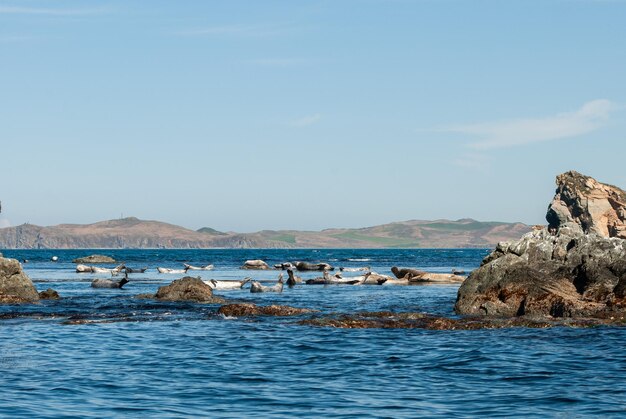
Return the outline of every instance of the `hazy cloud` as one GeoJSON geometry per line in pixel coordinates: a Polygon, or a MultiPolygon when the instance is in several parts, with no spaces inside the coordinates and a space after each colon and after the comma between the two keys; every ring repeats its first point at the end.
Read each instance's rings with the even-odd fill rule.
{"type": "Polygon", "coordinates": [[[305,59],[293,58],[263,58],[257,59],[245,60],[244,63],[254,65],[264,66],[271,67],[287,67],[303,65],[311,62],[305,59]]]}
{"type": "Polygon", "coordinates": [[[201,28],[186,30],[178,33],[182,35],[211,36],[225,36],[248,37],[263,37],[276,35],[289,29],[289,26],[265,24],[232,24],[228,25],[218,25],[201,28]]]}
{"type": "Polygon", "coordinates": [[[14,35],[0,35],[0,43],[12,43],[23,42],[28,41],[34,39],[34,38],[30,36],[14,35]]]}
{"type": "Polygon", "coordinates": [[[289,125],[296,127],[305,127],[313,125],[320,121],[322,115],[318,114],[313,114],[296,119],[290,122],[289,125]]]}
{"type": "Polygon", "coordinates": [[[468,153],[452,161],[453,164],[460,167],[473,170],[478,170],[483,171],[488,165],[489,161],[489,157],[483,154],[473,153],[468,153]]]}
{"type": "Polygon", "coordinates": [[[106,10],[101,8],[95,9],[66,9],[44,8],[23,7],[11,6],[0,6],[0,14],[33,15],[63,16],[76,16],[98,14],[106,12],[106,10]]]}
{"type": "Polygon", "coordinates": [[[575,137],[592,132],[604,126],[608,120],[614,106],[608,99],[598,99],[586,103],[577,111],[562,113],[544,118],[522,119],[446,127],[441,131],[453,132],[483,137],[478,141],[469,144],[469,147],[476,149],[489,149],[519,146],[539,142],[575,137]]]}
{"type": "Polygon", "coordinates": [[[11,224],[9,220],[4,218],[0,218],[0,228],[12,227],[11,226],[11,224]]]}

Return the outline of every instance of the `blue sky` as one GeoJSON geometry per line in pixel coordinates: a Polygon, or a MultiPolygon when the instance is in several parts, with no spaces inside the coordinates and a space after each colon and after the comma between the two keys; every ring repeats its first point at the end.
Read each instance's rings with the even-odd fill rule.
{"type": "Polygon", "coordinates": [[[128,216],[166,221],[195,229],[204,226],[237,231],[358,227],[410,219],[465,218],[543,223],[557,173],[573,169],[626,189],[626,24],[626,0],[471,1],[467,0],[138,1],[0,1],[0,175],[1,225],[85,223],[128,216]]]}

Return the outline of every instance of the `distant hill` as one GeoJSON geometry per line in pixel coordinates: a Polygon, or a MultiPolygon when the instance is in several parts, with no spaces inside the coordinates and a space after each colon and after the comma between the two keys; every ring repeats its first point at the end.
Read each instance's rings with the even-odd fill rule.
{"type": "Polygon", "coordinates": [[[227,233],[221,232],[209,227],[204,227],[197,230],[196,231],[200,233],[208,234],[213,235],[227,235],[227,233]]]}
{"type": "Polygon", "coordinates": [[[321,231],[268,230],[252,233],[225,233],[206,227],[195,231],[174,225],[157,221],[147,221],[132,217],[83,225],[67,224],[45,227],[28,224],[0,229],[0,248],[283,248],[492,248],[500,241],[517,239],[530,230],[530,226],[520,223],[482,222],[471,219],[426,221],[412,220],[356,229],[329,229],[321,231]]]}

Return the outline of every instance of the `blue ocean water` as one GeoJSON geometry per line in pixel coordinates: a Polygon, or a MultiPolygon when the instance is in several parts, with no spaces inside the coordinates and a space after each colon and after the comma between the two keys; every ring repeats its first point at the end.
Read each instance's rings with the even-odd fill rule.
{"type": "MultiPolygon", "coordinates": [[[[137,294],[151,292],[183,275],[157,274],[155,267],[181,268],[184,261],[193,265],[215,264],[215,270],[189,272],[207,279],[239,279],[249,275],[259,280],[273,282],[278,271],[242,271],[237,268],[247,259],[265,259],[269,264],[299,260],[328,262],[338,267],[368,266],[387,275],[391,266],[408,266],[435,272],[449,272],[452,268],[469,271],[479,265],[487,250],[158,250],[3,250],[4,256],[30,261],[23,266],[39,290],[53,287],[65,298],[59,301],[44,301],[39,304],[0,306],[0,417],[57,417],[67,415],[86,417],[253,417],[425,417],[527,416],[538,417],[617,417],[626,415],[626,329],[614,327],[448,331],[373,329],[334,329],[298,325],[295,318],[225,318],[215,314],[218,306],[186,303],[160,303],[132,298],[137,294]],[[74,273],[73,258],[96,253],[108,254],[132,267],[150,267],[145,274],[131,275],[131,282],[122,290],[91,289],[90,281],[103,275],[74,273]],[[89,324],[69,324],[68,320],[91,320],[89,324]],[[60,257],[58,262],[50,262],[51,255],[60,257]]],[[[264,304],[281,304],[318,309],[323,313],[390,310],[427,312],[451,316],[458,286],[450,285],[408,286],[301,286],[276,294],[250,294],[248,289],[221,292],[227,298],[264,304]]],[[[319,273],[304,273],[303,278],[315,277],[319,273]]]]}

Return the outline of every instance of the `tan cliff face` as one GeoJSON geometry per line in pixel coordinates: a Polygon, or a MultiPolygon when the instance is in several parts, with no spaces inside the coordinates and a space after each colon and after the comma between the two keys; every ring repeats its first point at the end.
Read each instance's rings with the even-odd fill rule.
{"type": "Polygon", "coordinates": [[[573,222],[581,226],[585,233],[594,233],[606,237],[616,237],[626,239],[626,192],[617,187],[599,182],[593,178],[574,171],[569,171],[556,177],[557,188],[555,196],[549,206],[546,218],[551,228],[558,230],[564,223],[573,222]]]}

